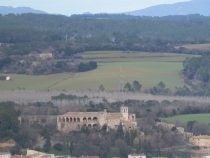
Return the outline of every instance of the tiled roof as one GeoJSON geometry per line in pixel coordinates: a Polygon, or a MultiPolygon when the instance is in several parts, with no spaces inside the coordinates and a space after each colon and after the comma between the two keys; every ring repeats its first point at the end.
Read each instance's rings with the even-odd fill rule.
{"type": "Polygon", "coordinates": [[[103,112],[68,112],[63,115],[60,116],[97,116],[101,114],[103,114],[103,112]]]}
{"type": "Polygon", "coordinates": [[[122,116],[122,114],[118,112],[119,113],[108,113],[107,118],[110,119],[120,119],[122,116]]]}

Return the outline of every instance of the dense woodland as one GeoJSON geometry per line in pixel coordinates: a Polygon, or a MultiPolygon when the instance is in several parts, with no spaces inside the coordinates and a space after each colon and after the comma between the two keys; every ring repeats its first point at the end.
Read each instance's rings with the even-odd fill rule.
{"type": "Polygon", "coordinates": [[[33,50],[39,50],[51,46],[55,48],[60,53],[64,52],[64,54],[69,56],[75,53],[87,50],[133,50],[156,51],[175,51],[173,46],[177,44],[190,43],[206,43],[210,42],[210,33],[209,29],[210,23],[209,17],[199,16],[200,15],[178,16],[171,16],[159,18],[157,17],[136,17],[121,15],[77,15],[69,17],[56,15],[42,15],[27,14],[23,15],[14,15],[0,16],[0,43],[11,44],[10,46],[7,45],[1,49],[9,54],[26,54],[33,50]]]}
{"type": "Polygon", "coordinates": [[[204,55],[205,56],[189,59],[188,59],[184,62],[184,66],[183,73],[188,83],[192,85],[192,93],[199,95],[210,95],[210,56],[204,55]]]}
{"type": "Polygon", "coordinates": [[[96,68],[93,64],[84,69],[83,63],[75,62],[75,54],[90,50],[114,50],[139,51],[166,52],[189,53],[199,54],[200,53],[209,53],[207,52],[202,52],[175,47],[175,46],[187,43],[210,43],[210,32],[209,28],[210,24],[210,18],[198,15],[180,16],[156,17],[137,17],[122,15],[74,15],[69,17],[58,15],[43,15],[29,14],[17,15],[9,14],[11,15],[0,16],[0,71],[2,72],[26,74],[47,74],[63,72],[69,72],[86,71],[96,68]],[[53,59],[48,61],[41,61],[31,56],[32,55],[36,55],[46,51],[53,54],[53,59]]]}

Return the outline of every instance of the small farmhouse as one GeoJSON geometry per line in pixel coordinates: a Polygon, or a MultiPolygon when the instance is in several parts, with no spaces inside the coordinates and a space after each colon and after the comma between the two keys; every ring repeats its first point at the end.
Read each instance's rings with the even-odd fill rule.
{"type": "Polygon", "coordinates": [[[53,58],[53,54],[51,53],[43,53],[39,54],[39,57],[43,60],[52,59],[53,58]]]}
{"type": "Polygon", "coordinates": [[[190,143],[194,144],[194,145],[204,149],[210,149],[210,136],[205,135],[201,135],[199,136],[192,136],[189,141],[190,141],[190,143]]]}
{"type": "Polygon", "coordinates": [[[146,158],[146,155],[144,154],[132,154],[128,155],[128,158],[146,158]]]}

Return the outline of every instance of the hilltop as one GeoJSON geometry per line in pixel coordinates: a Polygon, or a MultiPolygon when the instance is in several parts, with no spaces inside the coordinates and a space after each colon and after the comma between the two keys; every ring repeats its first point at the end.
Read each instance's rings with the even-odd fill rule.
{"type": "Polygon", "coordinates": [[[210,11],[209,7],[210,5],[210,1],[208,0],[191,0],[193,1],[181,2],[173,4],[163,4],[154,6],[139,10],[133,11],[125,14],[136,16],[160,16],[177,15],[185,15],[194,14],[198,14],[206,16],[210,16],[210,11]]]}
{"type": "Polygon", "coordinates": [[[38,10],[33,9],[29,7],[18,7],[16,8],[8,6],[0,6],[0,14],[4,15],[11,14],[23,14],[27,13],[42,14],[46,14],[46,12],[38,10]]]}

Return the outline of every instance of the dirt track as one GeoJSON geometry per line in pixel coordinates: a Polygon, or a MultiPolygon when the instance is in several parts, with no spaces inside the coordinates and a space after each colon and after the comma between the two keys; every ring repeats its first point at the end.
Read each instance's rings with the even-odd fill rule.
{"type": "Polygon", "coordinates": [[[72,95],[83,96],[87,96],[94,99],[99,98],[105,98],[110,101],[122,101],[130,99],[137,100],[154,100],[161,101],[165,100],[174,101],[174,100],[192,102],[206,103],[210,103],[210,97],[188,97],[168,96],[154,96],[149,94],[137,93],[133,93],[113,92],[107,92],[87,91],[69,91],[67,92],[53,91],[7,91],[0,91],[0,101],[13,101],[19,103],[40,102],[46,102],[51,101],[51,96],[55,96],[61,93],[72,94],[72,95]]]}

